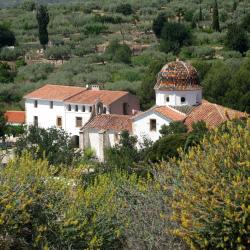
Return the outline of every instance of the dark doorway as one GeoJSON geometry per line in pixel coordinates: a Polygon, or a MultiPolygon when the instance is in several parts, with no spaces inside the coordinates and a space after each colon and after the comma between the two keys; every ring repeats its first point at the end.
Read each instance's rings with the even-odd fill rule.
{"type": "Polygon", "coordinates": [[[74,136],[73,135],[71,139],[73,144],[73,145],[75,148],[79,148],[79,136],[75,135],[74,136]]]}

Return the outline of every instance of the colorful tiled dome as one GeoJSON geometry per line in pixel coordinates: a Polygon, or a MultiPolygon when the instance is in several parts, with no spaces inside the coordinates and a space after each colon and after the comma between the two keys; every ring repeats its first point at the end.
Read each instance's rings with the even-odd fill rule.
{"type": "Polygon", "coordinates": [[[155,89],[173,90],[192,90],[199,89],[201,88],[198,74],[195,68],[189,64],[185,62],[177,60],[178,61],[171,62],[165,65],[161,70],[158,75],[157,82],[155,86],[155,89]]]}

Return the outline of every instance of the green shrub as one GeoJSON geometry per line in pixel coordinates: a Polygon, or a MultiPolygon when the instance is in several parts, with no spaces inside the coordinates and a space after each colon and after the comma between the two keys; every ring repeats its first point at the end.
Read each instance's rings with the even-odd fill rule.
{"type": "Polygon", "coordinates": [[[0,52],[0,60],[11,61],[17,60],[19,58],[24,55],[24,51],[20,48],[17,47],[13,49],[3,48],[0,52]]]}
{"type": "Polygon", "coordinates": [[[30,153],[34,159],[41,159],[46,158],[51,165],[64,165],[69,167],[78,160],[79,153],[75,152],[74,144],[69,135],[63,130],[55,128],[51,128],[45,129],[34,126],[30,126],[18,139],[16,143],[15,152],[17,155],[21,156],[24,150],[30,153]]]}
{"type": "Polygon", "coordinates": [[[213,132],[209,138],[205,139],[200,146],[192,148],[188,154],[181,152],[181,159],[177,161],[174,159],[164,165],[169,181],[173,194],[172,203],[173,213],[172,218],[178,224],[178,229],[173,232],[181,237],[194,249],[247,249],[249,245],[248,239],[249,225],[249,166],[250,156],[248,148],[250,137],[250,120],[245,128],[241,126],[230,123],[227,124],[227,129],[213,132]]]}
{"type": "MultiPolygon", "coordinates": [[[[95,178],[89,185],[84,188],[81,181],[85,179],[85,166],[80,166],[77,168],[58,172],[56,168],[51,168],[46,160],[33,160],[30,155],[26,154],[10,162],[7,167],[0,171],[0,248],[9,249],[27,248],[46,249],[122,249],[125,239],[125,231],[130,225],[132,219],[129,213],[128,206],[135,206],[131,198],[134,191],[142,197],[146,195],[148,191],[146,182],[142,180],[138,181],[138,177],[134,175],[129,176],[126,174],[115,172],[111,174],[102,174],[95,178]]],[[[160,223],[160,215],[156,214],[158,220],[160,223]]],[[[154,237],[158,237],[156,233],[154,237]]]]}
{"type": "Polygon", "coordinates": [[[133,12],[132,6],[130,4],[126,3],[121,3],[123,4],[118,5],[116,9],[116,12],[119,13],[120,13],[127,16],[127,15],[131,15],[133,12]]]}
{"type": "Polygon", "coordinates": [[[0,83],[8,83],[13,81],[14,77],[14,73],[11,69],[9,65],[6,63],[4,63],[0,62],[0,83]]]}
{"type": "Polygon", "coordinates": [[[53,65],[49,64],[37,63],[39,64],[32,64],[21,67],[18,70],[17,75],[15,79],[16,82],[23,82],[25,81],[30,82],[34,82],[47,79],[48,75],[48,74],[52,72],[54,68],[53,65]]]}

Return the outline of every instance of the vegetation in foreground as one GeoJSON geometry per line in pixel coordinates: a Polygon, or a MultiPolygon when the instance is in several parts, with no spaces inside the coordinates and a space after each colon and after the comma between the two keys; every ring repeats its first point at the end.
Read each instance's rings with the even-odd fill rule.
{"type": "Polygon", "coordinates": [[[228,122],[205,137],[200,145],[194,146],[186,153],[181,149],[178,159],[174,157],[168,161],[150,165],[147,174],[140,175],[125,168],[121,169],[114,168],[105,172],[95,172],[91,179],[87,178],[91,167],[86,161],[64,169],[59,165],[52,165],[45,159],[33,159],[31,154],[24,151],[21,157],[16,158],[0,171],[0,247],[6,249],[76,249],[190,249],[246,249],[250,246],[248,240],[249,224],[249,168],[250,120],[244,123],[228,122]]]}

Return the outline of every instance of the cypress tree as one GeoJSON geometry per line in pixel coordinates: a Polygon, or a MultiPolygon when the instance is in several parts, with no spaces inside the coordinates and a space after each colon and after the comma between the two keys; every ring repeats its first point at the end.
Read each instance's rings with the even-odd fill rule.
{"type": "Polygon", "coordinates": [[[200,4],[199,15],[199,21],[202,21],[203,18],[202,14],[201,1],[202,0],[200,0],[200,4]]]}
{"type": "Polygon", "coordinates": [[[49,22],[49,15],[48,10],[46,6],[40,5],[37,9],[37,14],[36,16],[38,24],[39,34],[39,39],[40,43],[43,47],[44,49],[47,47],[45,47],[48,42],[48,35],[47,26],[49,22]]]}
{"type": "Polygon", "coordinates": [[[237,2],[234,0],[233,5],[233,9],[231,10],[235,11],[237,8],[237,2]]]}
{"type": "Polygon", "coordinates": [[[218,31],[220,31],[219,17],[219,13],[218,8],[217,0],[214,0],[213,13],[213,21],[212,26],[213,30],[218,31]]]}

